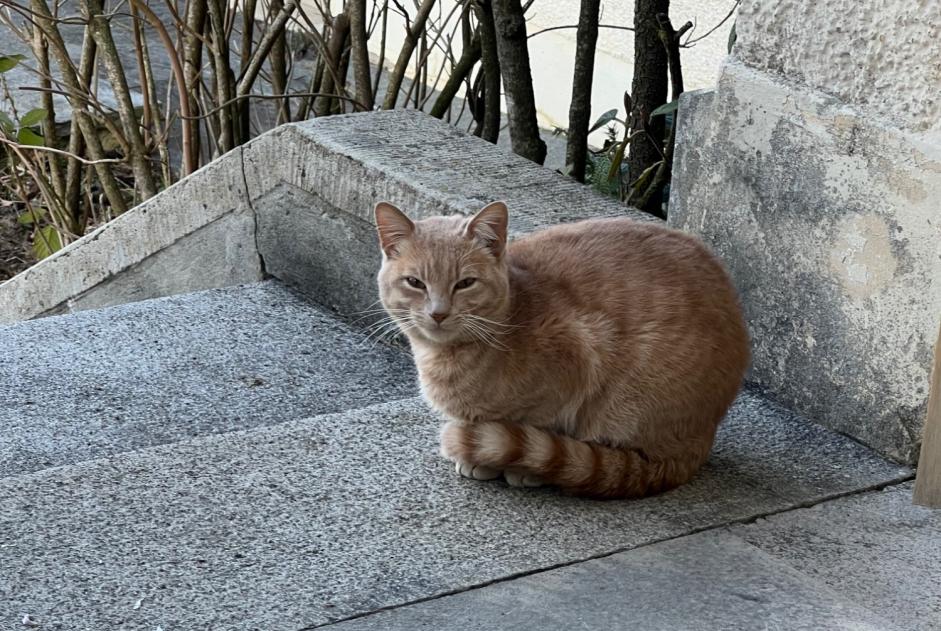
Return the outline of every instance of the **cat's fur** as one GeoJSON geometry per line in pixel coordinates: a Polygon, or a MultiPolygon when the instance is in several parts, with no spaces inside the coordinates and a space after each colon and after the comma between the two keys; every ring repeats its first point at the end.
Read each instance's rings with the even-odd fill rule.
{"type": "Polygon", "coordinates": [[[748,337],[734,288],[719,261],[696,239],[658,224],[621,219],[600,219],[553,227],[507,243],[507,208],[497,201],[473,217],[435,217],[413,222],[392,205],[379,203],[375,212],[384,259],[378,278],[382,304],[410,340],[425,398],[448,419],[441,432],[441,451],[463,475],[487,480],[503,472],[511,485],[553,484],[575,494],[602,498],[639,497],[670,489],[688,481],[707,459],[717,427],[740,388],[749,359],[748,337]],[[454,288],[465,277],[478,279],[467,288],[454,288]],[[425,287],[411,287],[409,277],[425,287]]]}

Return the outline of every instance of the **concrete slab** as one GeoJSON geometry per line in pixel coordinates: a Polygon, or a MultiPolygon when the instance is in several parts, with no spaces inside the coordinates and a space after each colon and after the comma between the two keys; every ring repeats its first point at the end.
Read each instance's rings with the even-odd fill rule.
{"type": "Polygon", "coordinates": [[[640,221],[658,221],[650,215],[633,210],[578,183],[419,112],[407,109],[321,118],[280,129],[243,147],[247,191],[258,216],[258,248],[268,271],[343,312],[363,310],[375,299],[374,276],[379,266],[372,214],[375,202],[388,199],[416,218],[436,214],[472,213],[498,198],[509,204],[511,237],[551,225],[597,216],[629,216],[640,221]],[[365,280],[365,284],[350,283],[351,276],[365,280]],[[279,179],[272,182],[272,164],[279,179]]]}
{"type": "MultiPolygon", "coordinates": [[[[376,230],[372,222],[356,217],[331,205],[318,195],[288,184],[282,184],[254,201],[255,207],[265,207],[269,211],[258,214],[256,241],[268,273],[303,292],[312,299],[348,319],[360,318],[359,312],[378,307],[378,292],[376,277],[381,261],[376,230]]],[[[359,320],[361,325],[378,320],[379,316],[359,320]]]]}
{"type": "Polygon", "coordinates": [[[22,473],[212,433],[244,429],[411,396],[417,391],[410,357],[397,350],[364,342],[365,334],[315,310],[311,305],[275,281],[260,283],[15,324],[0,328],[0,424],[5,430],[0,446],[0,475],[22,473]]]}
{"type": "Polygon", "coordinates": [[[719,429],[719,437],[711,455],[711,464],[736,470],[749,479],[758,479],[778,494],[798,504],[809,497],[825,497],[844,493],[849,489],[861,489],[878,485],[887,471],[892,471],[895,481],[911,477],[914,472],[908,467],[891,463],[876,456],[865,446],[816,424],[768,400],[758,388],[748,387],[740,396],[719,429]]]}
{"type": "MultiPolygon", "coordinates": [[[[252,230],[232,229],[225,234],[225,248],[219,248],[219,237],[210,232],[206,240],[184,239],[232,213],[242,217],[252,211],[246,199],[239,152],[231,152],[159,194],[0,285],[0,325],[69,310],[69,301],[78,310],[82,307],[80,297],[143,263],[161,251],[177,246],[171,255],[176,264],[164,260],[160,265],[173,267],[174,273],[153,285],[142,283],[137,293],[143,299],[213,287],[199,284],[200,280],[223,278],[228,285],[233,280],[244,283],[262,280],[263,274],[257,255],[252,230]],[[238,246],[244,253],[244,260],[234,263],[228,253],[238,246]],[[185,266],[195,258],[201,258],[202,267],[185,266]]],[[[115,295],[110,299],[108,292],[99,291],[94,306],[120,304],[128,295],[119,286],[113,285],[115,295]]]]}
{"type": "Polygon", "coordinates": [[[113,276],[66,302],[64,312],[75,312],[129,303],[157,297],[189,293],[211,288],[227,287],[255,280],[262,280],[261,263],[254,246],[255,219],[252,213],[244,209],[222,216],[158,251],[151,256],[113,276]]]}
{"type": "Polygon", "coordinates": [[[548,490],[513,489],[500,482],[483,483],[461,478],[435,453],[439,420],[416,398],[237,433],[220,434],[0,480],[0,627],[29,614],[50,629],[194,629],[199,628],[298,629],[616,552],[785,509],[808,502],[909,476],[909,472],[856,448],[845,438],[831,434],[825,447],[831,454],[842,445],[866,463],[857,479],[832,479],[825,494],[812,491],[828,466],[815,444],[804,444],[798,421],[786,416],[737,414],[720,436],[716,457],[691,484],[661,496],[633,502],[591,502],[560,496],[548,490]],[[747,461],[737,463],[731,442],[749,443],[747,461]],[[775,431],[756,429],[781,424],[775,431]]]}
{"type": "Polygon", "coordinates": [[[736,528],[731,531],[771,555],[800,569],[814,580],[824,583],[844,597],[867,605],[901,628],[917,631],[934,631],[941,628],[941,512],[912,505],[912,484],[904,484],[876,492],[849,497],[759,520],[753,524],[736,528]]]}
{"type": "Polygon", "coordinates": [[[714,531],[663,542],[624,553],[542,573],[325,627],[333,631],[385,631],[493,629],[512,629],[522,631],[550,629],[641,629],[672,631],[679,629],[770,629],[785,631],[829,629],[852,631],[888,631],[898,629],[874,613],[848,601],[821,584],[809,580],[798,571],[726,533],[714,531]]]}
{"type": "MultiPolygon", "coordinates": [[[[838,63],[809,55],[807,47],[795,46],[780,55],[770,53],[783,31],[765,27],[774,22],[796,25],[795,42],[808,37],[822,46],[830,45],[821,28],[832,36],[869,41],[860,28],[841,19],[843,1],[816,6],[793,0],[747,1],[739,13],[740,39],[745,33],[744,19],[760,21],[748,29],[755,41],[735,45],[749,52],[748,64],[732,58],[724,65],[715,93],[685,93],[681,100],[669,224],[703,238],[725,262],[739,290],[753,344],[750,380],[762,384],[780,403],[834,430],[852,436],[898,461],[912,463],[917,460],[927,404],[934,344],[941,319],[941,263],[936,199],[941,198],[941,136],[920,138],[835,96],[859,79],[851,71],[840,81],[826,81],[826,94],[800,80],[754,69],[755,54],[768,55],[764,64],[794,66],[797,58],[818,77],[862,63],[846,55],[838,63]],[[783,18],[804,12],[819,13],[794,22],[783,18]]],[[[925,11],[910,3],[895,2],[885,8],[886,22],[910,29],[923,23],[914,17],[891,19],[897,12],[925,11]]],[[[927,44],[906,55],[910,63],[921,54],[937,55],[941,48],[927,44]]],[[[903,119],[900,101],[913,98],[911,91],[890,102],[903,119]]],[[[854,11],[854,19],[869,23],[861,11],[854,11]]],[[[917,119],[931,125],[928,116],[917,119]]]]}
{"type": "MultiPolygon", "coordinates": [[[[640,220],[655,220],[571,180],[417,111],[399,110],[330,117],[279,127],[232,151],[91,234],[0,285],[0,324],[86,308],[86,304],[114,305],[130,298],[143,299],[209,288],[219,283],[260,281],[266,271],[261,260],[310,295],[325,287],[344,287],[344,268],[349,258],[327,261],[327,256],[311,256],[305,246],[328,243],[319,233],[353,235],[348,241],[356,252],[373,247],[371,210],[378,199],[390,199],[416,215],[475,211],[493,199],[505,199],[510,205],[514,235],[561,222],[597,216],[628,215],[640,220]],[[231,231],[223,248],[209,226],[231,213],[247,222],[250,216],[269,229],[231,231]],[[139,274],[138,266],[172,267],[175,273],[157,280],[139,274]],[[131,276],[124,284],[140,284],[132,293],[114,278],[120,275],[131,276]],[[229,254],[235,247],[244,251],[244,259],[233,261],[229,254]],[[296,203],[290,216],[278,202],[296,203]],[[303,265],[326,263],[324,269],[305,270],[303,265]],[[147,260],[159,254],[163,260],[157,264],[147,260]],[[299,194],[287,199],[285,190],[295,190],[299,194]],[[318,200],[311,208],[305,205],[311,196],[318,200]],[[198,256],[202,265],[189,265],[198,256]]],[[[350,305],[357,311],[369,304],[352,300],[361,295],[347,292],[316,296],[324,304],[350,305]]]]}

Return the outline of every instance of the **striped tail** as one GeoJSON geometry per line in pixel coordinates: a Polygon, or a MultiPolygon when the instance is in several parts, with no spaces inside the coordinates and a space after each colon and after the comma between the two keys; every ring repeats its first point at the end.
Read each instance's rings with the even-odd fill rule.
{"type": "Polygon", "coordinates": [[[690,480],[707,458],[713,440],[698,441],[683,458],[653,460],[637,449],[611,447],[591,442],[586,442],[549,432],[535,427],[487,422],[468,425],[450,422],[443,427],[441,435],[441,452],[449,459],[540,478],[543,483],[561,487],[566,493],[600,499],[639,498],[670,490],[690,480]]]}

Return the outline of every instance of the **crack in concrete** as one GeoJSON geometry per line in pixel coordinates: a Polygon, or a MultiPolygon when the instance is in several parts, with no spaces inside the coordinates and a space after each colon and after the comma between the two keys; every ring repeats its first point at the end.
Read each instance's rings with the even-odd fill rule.
{"type": "Polygon", "coordinates": [[[702,533],[730,527],[752,524],[762,519],[797,510],[809,508],[839,499],[878,492],[890,487],[898,486],[914,479],[914,472],[903,477],[853,490],[829,494],[819,499],[796,503],[787,507],[713,525],[694,528],[685,533],[653,540],[639,545],[625,547],[532,570],[522,571],[487,581],[396,604],[318,624],[303,627],[295,631],[312,631],[336,625],[341,623],[368,617],[378,614],[482,589],[490,586],[600,559],[666,542],[672,541],[702,533]]]}
{"type": "Polygon", "coordinates": [[[253,237],[255,249],[255,253],[258,258],[259,266],[262,279],[268,279],[274,277],[267,270],[265,260],[259,244],[258,211],[253,202],[251,192],[249,188],[245,165],[244,145],[240,145],[237,149],[239,156],[240,171],[242,178],[245,195],[245,202],[252,214],[253,228],[253,237]]]}

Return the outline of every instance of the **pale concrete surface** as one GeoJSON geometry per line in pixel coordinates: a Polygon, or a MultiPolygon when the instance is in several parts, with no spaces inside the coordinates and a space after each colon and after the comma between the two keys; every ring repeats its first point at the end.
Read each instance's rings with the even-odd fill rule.
{"type": "Polygon", "coordinates": [[[301,290],[307,295],[347,319],[358,319],[361,326],[378,320],[382,314],[359,314],[371,308],[379,309],[376,276],[381,262],[380,251],[373,223],[338,209],[318,195],[288,184],[282,184],[254,201],[254,206],[270,209],[258,215],[257,244],[268,273],[301,290]]]}
{"type": "Polygon", "coordinates": [[[813,580],[825,584],[843,597],[877,610],[899,628],[915,631],[933,631],[941,628],[941,512],[912,505],[912,484],[903,484],[875,492],[845,498],[759,520],[752,524],[732,529],[735,534],[774,557],[802,571],[813,580]]]}
{"type": "MultiPolygon", "coordinates": [[[[750,62],[727,62],[714,95],[687,94],[681,109],[669,224],[702,237],[725,261],[739,289],[754,344],[751,377],[786,406],[906,463],[916,461],[926,408],[932,351],[941,316],[941,226],[937,221],[937,199],[941,198],[941,144],[893,126],[862,108],[795,81],[752,67],[750,62]]],[[[807,31],[826,31],[826,22],[805,21],[807,31]]],[[[775,0],[769,6],[793,7],[799,4],[775,0]]],[[[910,76],[922,76],[921,67],[912,67],[910,76]]]]}
{"type": "Polygon", "coordinates": [[[198,291],[208,288],[220,288],[262,279],[261,263],[255,248],[255,219],[252,213],[243,208],[212,221],[193,233],[186,235],[138,263],[127,268],[68,301],[64,306],[67,311],[75,312],[144,300],[157,296],[166,296],[198,291]]]}
{"type": "Polygon", "coordinates": [[[0,425],[4,428],[0,449],[0,475],[13,475],[178,441],[200,435],[257,427],[412,396],[417,388],[411,359],[403,352],[366,341],[366,334],[320,312],[275,281],[211,291],[14,324],[0,328],[0,425]]]}
{"type": "Polygon", "coordinates": [[[933,135],[936,147],[941,141],[941,97],[937,88],[941,83],[941,22],[937,2],[835,0],[812,4],[799,0],[744,0],[738,10],[736,57],[752,67],[783,76],[797,83],[815,88],[860,108],[869,115],[880,117],[901,128],[933,135]]]}
{"type": "Polygon", "coordinates": [[[522,631],[553,629],[642,629],[656,631],[715,629],[738,629],[878,631],[902,630],[877,614],[814,581],[801,572],[722,531],[712,531],[646,546],[635,550],[542,573],[325,627],[333,631],[385,631],[495,629],[512,629],[522,631]]]}
{"type": "MultiPolygon", "coordinates": [[[[133,272],[140,280],[140,290],[131,290],[135,298],[150,298],[225,285],[262,280],[263,273],[256,252],[253,227],[240,220],[252,210],[246,198],[240,153],[232,152],[157,195],[0,285],[0,325],[68,310],[70,305],[79,311],[85,304],[96,307],[120,304],[128,298],[129,291],[124,281],[114,281],[115,277],[131,270],[159,252],[173,248],[168,257],[199,264],[190,267],[176,266],[173,274],[161,277],[133,272]],[[225,234],[206,233],[207,239],[183,239],[231,213],[236,215],[225,234]],[[114,296],[103,290],[102,283],[110,283],[114,296]],[[83,303],[82,295],[95,293],[83,303]],[[144,287],[145,279],[154,285],[144,287]]],[[[175,264],[164,257],[163,262],[147,262],[159,270],[175,264]]]]}
{"type": "MultiPolygon", "coordinates": [[[[240,432],[215,435],[0,479],[0,625],[12,625],[28,613],[49,629],[197,629],[298,629],[619,551],[790,508],[845,493],[910,477],[910,471],[886,462],[833,433],[822,445],[801,440],[801,421],[772,412],[734,414],[720,436],[716,457],[693,482],[673,492],[639,501],[595,502],[564,497],[547,490],[513,489],[500,482],[483,483],[461,478],[435,453],[439,421],[417,398],[240,432]],[[822,492],[807,491],[830,466],[822,455],[843,450],[868,465],[822,492]],[[747,443],[750,461],[740,465],[733,456],[744,451],[747,443]]],[[[803,607],[831,617],[838,604],[826,593],[803,607]]],[[[740,598],[715,603],[717,615],[739,608],[740,598]]],[[[745,411],[754,395],[743,395],[745,411]]],[[[787,575],[769,581],[794,582],[787,575]]]]}

